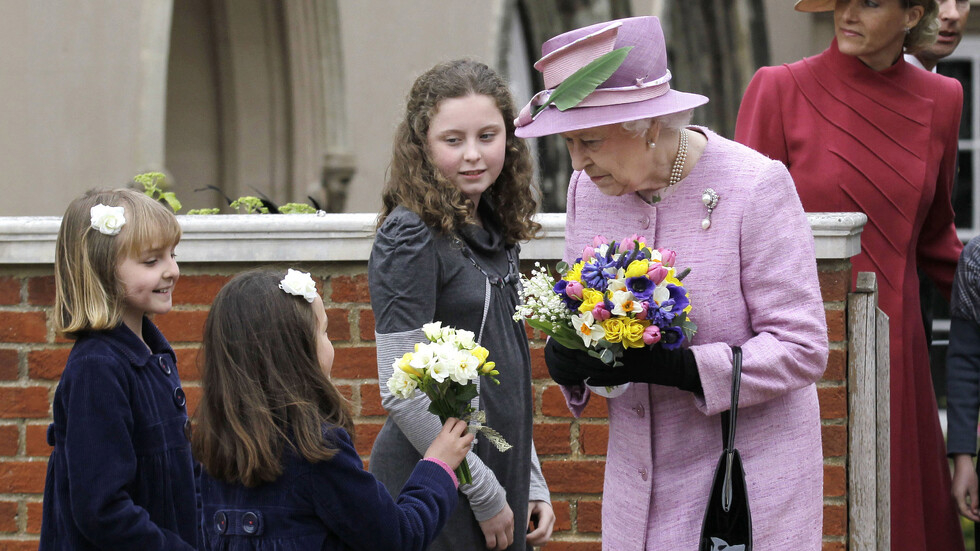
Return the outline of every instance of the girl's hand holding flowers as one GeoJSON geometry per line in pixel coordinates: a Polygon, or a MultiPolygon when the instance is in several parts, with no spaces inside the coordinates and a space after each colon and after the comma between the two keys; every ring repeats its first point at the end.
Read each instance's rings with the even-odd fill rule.
{"type": "Polygon", "coordinates": [[[451,468],[456,469],[463,460],[468,452],[474,439],[474,435],[467,432],[468,423],[450,416],[445,422],[439,434],[425,452],[424,457],[431,457],[441,460],[451,468]]]}

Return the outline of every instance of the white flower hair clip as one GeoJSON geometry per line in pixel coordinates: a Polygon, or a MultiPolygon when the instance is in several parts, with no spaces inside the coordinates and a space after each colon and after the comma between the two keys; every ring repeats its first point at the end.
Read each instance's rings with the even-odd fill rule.
{"type": "Polygon", "coordinates": [[[280,289],[289,294],[299,296],[305,299],[308,303],[313,303],[315,299],[318,295],[314,281],[309,273],[302,272],[289,268],[286,275],[279,284],[280,289]]]}
{"type": "Polygon", "coordinates": [[[113,236],[118,234],[126,221],[123,206],[116,207],[108,206],[101,203],[92,207],[90,211],[91,217],[91,227],[103,234],[113,236]]]}

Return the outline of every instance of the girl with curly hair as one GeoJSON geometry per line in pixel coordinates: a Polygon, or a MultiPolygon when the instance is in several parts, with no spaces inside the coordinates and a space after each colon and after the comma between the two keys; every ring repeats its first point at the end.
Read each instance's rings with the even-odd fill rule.
{"type": "MultiPolygon", "coordinates": [[[[541,228],[531,218],[537,206],[531,191],[532,166],[527,145],[514,134],[515,107],[505,81],[486,65],[465,59],[437,65],[418,78],[409,93],[405,115],[396,133],[389,178],[385,184],[377,234],[369,264],[369,282],[376,327],[379,381],[390,378],[393,361],[425,340],[422,325],[434,321],[474,332],[501,370],[500,385],[480,384],[479,407],[487,413],[487,424],[499,430],[514,448],[502,454],[484,439],[479,439],[467,457],[474,482],[460,486],[464,498],[431,549],[526,549],[528,545],[543,545],[549,538],[555,518],[532,440],[532,394],[529,352],[524,325],[512,318],[518,299],[519,242],[532,238],[541,228]]],[[[391,492],[398,492],[410,473],[408,458],[417,457],[429,445],[441,425],[437,417],[427,411],[429,399],[420,394],[409,400],[396,399],[382,384],[382,402],[389,416],[373,447],[369,468],[391,492]]]]}

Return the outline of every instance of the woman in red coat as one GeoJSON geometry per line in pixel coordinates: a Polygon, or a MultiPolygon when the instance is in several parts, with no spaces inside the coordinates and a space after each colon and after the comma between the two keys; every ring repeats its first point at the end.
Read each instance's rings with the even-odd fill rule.
{"type": "Polygon", "coordinates": [[[936,4],[934,0],[798,0],[798,11],[834,11],[835,39],[825,52],[789,65],[762,68],[756,73],[743,98],[736,128],[736,140],[788,165],[806,212],[857,211],[867,214],[869,220],[861,237],[862,253],[853,258],[853,274],[870,270],[878,274],[879,305],[890,318],[891,374],[891,519],[893,549],[949,551],[963,549],[962,535],[950,493],[950,477],[930,374],[928,353],[920,314],[916,265],[921,266],[948,297],[961,244],[955,232],[950,196],[954,177],[963,94],[959,82],[909,66],[902,57],[903,50],[912,53],[935,40],[936,4]]]}

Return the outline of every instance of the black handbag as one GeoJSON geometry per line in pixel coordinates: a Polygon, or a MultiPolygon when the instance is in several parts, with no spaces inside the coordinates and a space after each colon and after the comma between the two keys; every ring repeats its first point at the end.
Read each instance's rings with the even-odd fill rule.
{"type": "Polygon", "coordinates": [[[734,446],[736,426],[742,355],[740,347],[732,347],[733,359],[733,375],[730,411],[722,412],[722,435],[724,448],[715,471],[708,503],[705,512],[698,551],[752,551],[752,526],[744,470],[738,450],[734,446]]]}

